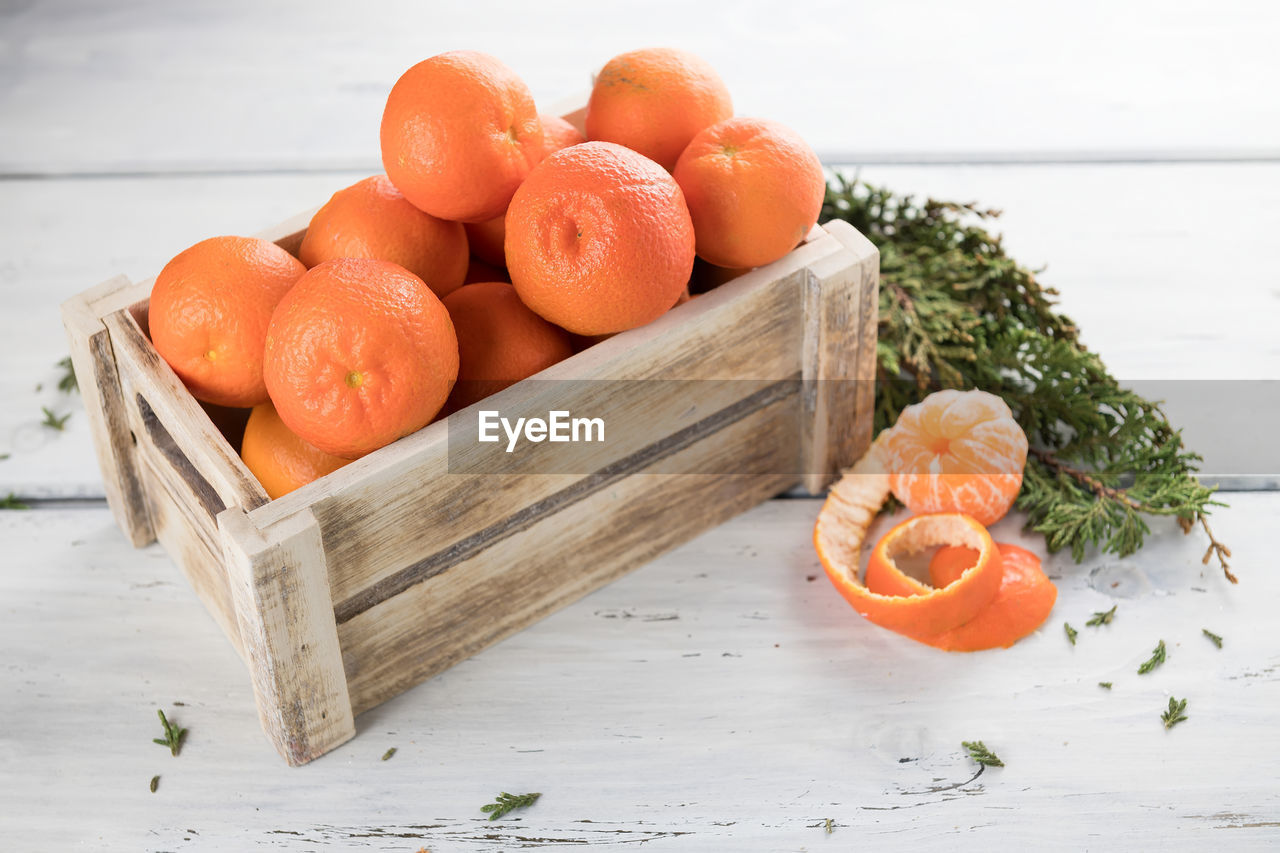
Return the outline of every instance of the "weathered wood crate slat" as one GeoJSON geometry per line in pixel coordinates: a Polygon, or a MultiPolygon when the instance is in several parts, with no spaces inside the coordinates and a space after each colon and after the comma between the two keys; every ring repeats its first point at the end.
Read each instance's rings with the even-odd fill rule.
{"type": "MultiPolygon", "coordinates": [[[[612,337],[495,396],[487,408],[554,402],[557,408],[587,412],[604,402],[636,415],[653,428],[633,452],[581,473],[547,473],[513,463],[512,474],[472,473],[450,456],[449,429],[475,410],[459,412],[277,500],[270,501],[233,447],[244,414],[203,406],[193,399],[150,344],[146,323],[150,284],[117,277],[66,302],[63,313],[112,512],[126,535],[137,546],[159,540],[248,665],[264,731],[289,764],[303,764],[355,735],[355,716],[757,503],[799,483],[816,494],[870,443],[879,255],[867,239],[843,222],[813,229],[806,242],[780,261],[741,275],[643,327],[612,337]],[[693,392],[670,380],[707,380],[693,392]]],[[[309,212],[260,235],[296,252],[309,212]]]]}

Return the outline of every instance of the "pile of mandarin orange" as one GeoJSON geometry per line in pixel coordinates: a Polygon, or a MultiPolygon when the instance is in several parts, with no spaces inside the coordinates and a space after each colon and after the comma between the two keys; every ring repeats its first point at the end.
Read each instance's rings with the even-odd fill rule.
{"type": "Polygon", "coordinates": [[[817,156],[795,132],[774,121],[734,117],[730,95],[718,74],[699,57],[673,49],[643,49],[616,56],[597,75],[585,115],[585,136],[563,118],[539,113],[527,85],[508,67],[483,52],[457,51],[434,56],[408,69],[390,90],[381,124],[382,174],[337,191],[310,222],[296,257],[262,239],[227,236],[203,240],[174,257],[156,278],[148,323],[155,348],[197,399],[216,405],[251,408],[240,454],[271,497],[278,497],[537,372],[603,337],[651,322],[687,298],[696,256],[718,267],[740,269],[769,264],[799,245],[818,218],[826,184],[817,156]]]}

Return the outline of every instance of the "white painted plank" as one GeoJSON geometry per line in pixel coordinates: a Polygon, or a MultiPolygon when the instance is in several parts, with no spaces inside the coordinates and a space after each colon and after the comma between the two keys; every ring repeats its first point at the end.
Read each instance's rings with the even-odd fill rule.
{"type": "MultiPolygon", "coordinates": [[[[1271,254],[1280,202],[1280,163],[1110,166],[870,167],[862,177],[902,191],[977,202],[1007,211],[997,224],[1014,256],[1030,265],[1050,265],[1042,278],[1062,291],[1062,307],[1082,327],[1085,340],[1121,378],[1133,380],[1280,379],[1280,351],[1274,332],[1280,325],[1280,281],[1271,254]]],[[[101,488],[82,417],[74,415],[79,402],[55,391],[55,362],[67,352],[57,310],[58,302],[118,272],[141,280],[154,275],[171,255],[197,240],[220,233],[251,233],[326,200],[330,193],[362,176],[355,172],[327,174],[5,181],[0,195],[0,363],[0,455],[0,496],[12,491],[32,497],[101,496],[101,488]],[[73,414],[63,435],[38,426],[43,405],[73,414]]],[[[1194,394],[1170,399],[1178,421],[1190,424],[1188,438],[1210,460],[1240,445],[1234,417],[1205,419],[1194,394]]],[[[1266,439],[1264,419],[1256,421],[1251,447],[1266,439]]],[[[1235,462],[1218,470],[1239,470],[1235,462]]]]}
{"type": "MultiPolygon", "coordinates": [[[[1123,838],[1151,849],[1265,849],[1280,840],[1280,736],[1273,723],[1280,692],[1280,652],[1272,616],[1280,581],[1265,560],[1280,495],[1237,495],[1214,525],[1237,554],[1238,588],[1198,562],[1203,541],[1164,524],[1148,548],[1132,559],[1049,560],[1062,594],[1047,627],[1009,650],[966,655],[937,652],[874,627],[857,616],[822,578],[809,541],[817,501],[772,501],[357,719],[357,739],[303,769],[287,769],[260,734],[248,681],[237,657],[161,550],[133,551],[100,509],[0,513],[0,539],[9,558],[0,563],[0,645],[8,651],[0,676],[0,833],[12,849],[191,850],[303,849],[318,841],[346,851],[483,850],[640,842],[650,850],[985,849],[1052,844],[1071,849],[1110,848],[1123,838]],[[493,824],[478,809],[500,790],[543,792],[537,807],[493,824]],[[191,731],[178,759],[153,744],[160,705],[191,731]],[[1008,765],[975,779],[959,741],[982,738],[1008,765]],[[1170,695],[1188,699],[1188,721],[1166,732],[1158,718],[1170,695]],[[1148,676],[1134,672],[1160,638],[1169,646],[1169,662],[1148,676]],[[1113,625],[1086,629],[1089,613],[1119,604],[1113,625]],[[1226,636],[1221,652],[1199,633],[1204,626],[1226,636]],[[1074,648],[1062,636],[1064,619],[1082,631],[1074,648]]],[[[1025,542],[1012,519],[996,528],[997,539],[1025,542]]]]}
{"type": "Polygon", "coordinates": [[[345,3],[127,0],[105,4],[63,1],[6,5],[0,19],[0,172],[45,173],[120,171],[331,168],[372,169],[378,163],[377,128],[387,91],[404,69],[435,52],[466,47],[493,52],[524,76],[538,100],[548,102],[589,85],[589,74],[618,52],[652,44],[689,48],[711,60],[731,87],[740,114],[772,117],[797,127],[828,161],[880,161],[1190,157],[1274,157],[1280,154],[1280,102],[1263,94],[1280,76],[1280,56],[1274,48],[1280,9],[1264,0],[1196,0],[1176,3],[1088,0],[1060,8],[1011,0],[876,2],[819,0],[796,10],[781,5],[634,0],[592,6],[558,0],[534,4],[382,2],[362,4],[358,12],[345,3]]]}

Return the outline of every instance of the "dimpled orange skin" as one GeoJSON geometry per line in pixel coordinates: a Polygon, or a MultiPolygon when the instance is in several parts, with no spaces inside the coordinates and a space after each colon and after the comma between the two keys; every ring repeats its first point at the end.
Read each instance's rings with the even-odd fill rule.
{"type": "Polygon", "coordinates": [[[650,48],[623,53],[611,59],[596,77],[585,117],[587,139],[618,143],[637,151],[655,161],[668,171],[673,168],[682,151],[700,130],[733,116],[732,99],[722,79],[706,61],[686,51],[668,48],[650,48]]]}
{"type": "Polygon", "coordinates": [[[949,389],[932,393],[921,402],[905,408],[884,439],[890,485],[894,495],[913,512],[964,512],[988,527],[1006,514],[1019,493],[1028,450],[1027,438],[1004,401],[997,396],[980,390],[961,391],[949,389]]]}
{"type": "Polygon", "coordinates": [[[522,301],[546,320],[580,335],[598,335],[618,332],[649,323],[674,306],[688,283],[694,260],[694,228],[678,184],[654,162],[622,146],[604,142],[588,142],[555,152],[535,168],[513,199],[507,215],[505,253],[511,279],[522,301]]]}
{"type": "MultiPolygon", "coordinates": [[[[477,223],[467,223],[465,228],[471,252],[475,257],[488,264],[500,268],[506,265],[504,249],[505,235],[505,211],[502,215],[477,223]]],[[[544,155],[587,141],[572,124],[562,118],[540,113],[539,119],[544,131],[544,155]]]]}
{"type": "Polygon", "coordinates": [[[299,259],[309,268],[329,260],[346,257],[369,258],[397,263],[420,278],[441,298],[462,285],[469,260],[467,235],[461,223],[439,219],[416,208],[395,187],[385,175],[377,175],[360,181],[336,193],[312,218],[299,249],[299,259]]]}
{"type": "Polygon", "coordinates": [[[289,429],[280,418],[270,402],[254,407],[248,418],[241,447],[241,458],[273,500],[348,464],[349,460],[327,454],[304,441],[289,429]]]}
{"type": "Polygon", "coordinates": [[[352,460],[414,432],[429,422],[445,403],[458,371],[458,346],[452,323],[442,303],[420,279],[393,263],[367,259],[341,259],[322,263],[303,276],[277,307],[268,332],[264,373],[272,401],[285,424],[307,442],[329,454],[352,460]]]}
{"type": "Polygon", "coordinates": [[[407,70],[392,88],[383,115],[380,133],[383,164],[388,177],[412,204],[440,219],[476,223],[500,215],[529,171],[544,155],[543,131],[530,90],[512,70],[492,56],[474,51],[454,51],[433,56],[407,70]]]}
{"type": "Polygon", "coordinates": [[[523,304],[511,284],[496,281],[471,284],[459,289],[444,300],[458,337],[460,358],[458,379],[446,407],[455,412],[575,354],[568,332],[542,319],[523,304]]]}
{"type": "Polygon", "coordinates": [[[695,227],[698,256],[717,266],[735,268],[761,266],[781,258],[798,245],[817,222],[825,194],[825,180],[820,160],[802,137],[783,124],[762,119],[733,118],[707,128],[695,136],[681,155],[672,173],[684,192],[695,227]]]}
{"type": "Polygon", "coordinates": [[[273,243],[255,238],[224,236],[203,240],[174,257],[155,279],[149,306],[149,326],[153,345],[197,399],[222,406],[249,407],[266,401],[268,395],[263,376],[263,355],[269,322],[277,303],[307,270],[301,262],[273,243]]]}

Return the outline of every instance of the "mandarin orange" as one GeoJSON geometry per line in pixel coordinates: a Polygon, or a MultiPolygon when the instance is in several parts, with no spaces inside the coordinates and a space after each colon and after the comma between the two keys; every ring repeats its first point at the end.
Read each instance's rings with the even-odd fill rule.
{"type": "Polygon", "coordinates": [[[307,272],[281,301],[270,321],[263,372],[271,398],[283,422],[304,440],[327,453],[352,460],[415,431],[431,421],[447,399],[458,370],[458,343],[446,308],[422,280],[391,262],[355,258],[328,261],[307,272]]]}
{"type": "Polygon", "coordinates": [[[574,351],[569,333],[541,318],[522,303],[512,285],[496,281],[465,285],[444,300],[458,337],[460,364],[457,382],[446,406],[451,412],[464,408],[544,369],[572,355],[574,351]]]}
{"type": "Polygon", "coordinates": [[[885,432],[885,449],[892,493],[914,513],[965,512],[989,527],[1005,515],[1018,495],[1028,452],[1028,440],[1005,402],[995,395],[978,390],[962,391],[950,389],[932,393],[920,403],[904,408],[894,426],[885,432]]]}
{"type": "MultiPolygon", "coordinates": [[[[467,223],[465,227],[472,255],[488,264],[501,268],[506,266],[504,249],[505,233],[505,209],[502,215],[481,222],[467,223]]],[[[571,124],[562,118],[545,114],[539,114],[539,120],[543,128],[545,156],[567,147],[585,142],[585,137],[571,124]]]]}
{"type": "Polygon", "coordinates": [[[544,319],[578,334],[595,335],[617,332],[651,322],[673,306],[687,286],[694,261],[694,230],[680,188],[656,163],[629,149],[607,142],[587,142],[554,153],[537,166],[517,191],[507,212],[505,251],[509,272],[521,300],[544,319]]]}
{"type": "Polygon", "coordinates": [[[148,314],[150,333],[155,348],[197,399],[222,406],[250,407],[268,399],[263,376],[263,355],[269,321],[277,304],[307,270],[301,262],[273,243],[255,238],[228,236],[205,239],[180,253],[166,264],[153,284],[148,314]]]}
{"type": "Polygon", "coordinates": [[[732,100],[725,84],[713,68],[703,59],[686,51],[668,48],[650,48],[623,53],[609,60],[595,79],[585,118],[586,135],[589,140],[618,143],[641,153],[670,171],[686,146],[701,130],[733,115],[732,100]]]}
{"type": "Polygon", "coordinates": [[[384,169],[395,186],[418,208],[442,219],[467,222],[483,221],[502,214],[519,184],[544,154],[543,130],[530,91],[516,73],[492,56],[474,51],[452,51],[431,57],[407,70],[392,88],[382,118],[380,137],[384,169]]]}
{"type": "Polygon", "coordinates": [[[245,426],[240,454],[245,464],[258,480],[270,498],[275,499],[346,465],[350,460],[330,455],[309,444],[290,430],[281,419],[272,404],[268,402],[254,407],[245,426]]]}
{"type": "Polygon", "coordinates": [[[697,255],[720,267],[739,268],[761,266],[782,257],[798,245],[817,222],[825,194],[825,180],[819,158],[799,135],[781,123],[754,118],[733,118],[710,126],[695,136],[680,156],[673,173],[684,192],[697,235],[697,255]]]}
{"type": "Polygon", "coordinates": [[[347,257],[376,259],[396,263],[423,280],[440,298],[462,285],[469,259],[467,235],[460,223],[443,220],[422,211],[410,203],[385,175],[376,175],[339,191],[313,216],[301,243],[299,258],[309,268],[329,260],[347,257]]]}

